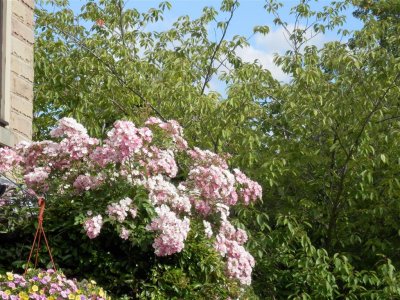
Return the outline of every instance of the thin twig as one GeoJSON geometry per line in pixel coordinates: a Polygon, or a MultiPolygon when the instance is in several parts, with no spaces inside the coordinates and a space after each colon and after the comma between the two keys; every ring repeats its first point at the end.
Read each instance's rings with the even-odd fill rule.
{"type": "Polygon", "coordinates": [[[230,23],[233,17],[235,11],[237,7],[237,2],[236,0],[231,11],[228,19],[223,30],[221,38],[216,46],[210,59],[210,62],[207,68],[207,72],[205,78],[205,80],[202,87],[200,95],[204,95],[205,89],[207,85],[210,81],[212,77],[212,67],[217,54],[224,40],[230,23]]]}

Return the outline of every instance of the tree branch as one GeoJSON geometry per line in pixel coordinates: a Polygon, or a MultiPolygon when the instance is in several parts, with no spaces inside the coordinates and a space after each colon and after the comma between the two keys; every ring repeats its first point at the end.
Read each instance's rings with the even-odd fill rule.
{"type": "Polygon", "coordinates": [[[205,89],[212,77],[212,67],[217,54],[223,42],[227,32],[230,23],[233,17],[235,11],[237,7],[237,1],[235,1],[229,17],[223,30],[221,38],[216,46],[210,59],[210,62],[207,68],[207,72],[205,78],[205,80],[202,87],[200,95],[204,95],[205,89]]]}

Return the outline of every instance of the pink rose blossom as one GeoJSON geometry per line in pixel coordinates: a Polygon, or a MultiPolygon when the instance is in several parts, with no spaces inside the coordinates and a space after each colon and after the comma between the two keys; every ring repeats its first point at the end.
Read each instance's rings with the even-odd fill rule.
{"type": "Polygon", "coordinates": [[[144,165],[146,169],[148,174],[159,174],[163,173],[167,175],[172,178],[176,176],[178,169],[174,156],[174,153],[170,150],[161,150],[155,147],[151,147],[149,152],[146,153],[147,161],[144,165]]]}
{"type": "Polygon", "coordinates": [[[105,143],[111,148],[115,149],[114,158],[115,161],[123,161],[127,159],[136,153],[138,153],[144,143],[144,139],[138,130],[132,122],[128,121],[118,121],[114,123],[114,128],[108,132],[108,138],[105,143]]]}
{"type": "Polygon", "coordinates": [[[81,192],[83,191],[87,191],[91,189],[93,189],[99,186],[102,182],[101,178],[87,175],[79,175],[75,180],[73,184],[73,187],[77,190],[81,192]]]}
{"type": "Polygon", "coordinates": [[[15,151],[9,148],[0,148],[0,173],[7,172],[12,170],[14,166],[16,166],[22,159],[15,151]]]}
{"type": "Polygon", "coordinates": [[[24,180],[28,187],[33,187],[43,185],[48,177],[49,177],[49,173],[48,169],[41,167],[37,167],[31,172],[24,175],[24,180]]]}
{"type": "Polygon", "coordinates": [[[196,147],[194,147],[194,149],[188,151],[188,152],[192,159],[195,166],[199,165],[205,167],[209,167],[213,165],[219,167],[223,169],[228,169],[228,165],[224,158],[223,158],[219,155],[208,150],[202,150],[196,147]]]}
{"type": "Polygon", "coordinates": [[[208,221],[204,220],[203,219],[203,223],[205,234],[208,238],[211,238],[213,234],[212,228],[210,223],[208,221]]]}
{"type": "Polygon", "coordinates": [[[145,123],[145,125],[155,125],[162,124],[163,122],[162,120],[156,117],[150,117],[145,123]]]}
{"type": "Polygon", "coordinates": [[[126,240],[128,239],[130,234],[129,230],[124,227],[122,227],[120,234],[120,238],[126,240]]]}
{"type": "Polygon", "coordinates": [[[107,213],[111,218],[115,219],[120,223],[124,222],[128,215],[129,211],[133,217],[131,210],[136,208],[132,207],[132,201],[133,200],[128,197],[127,197],[117,202],[119,203],[113,203],[107,207],[107,213]]]}
{"type": "Polygon", "coordinates": [[[252,270],[255,264],[255,261],[253,257],[241,244],[247,240],[247,234],[241,229],[236,230],[228,221],[223,221],[221,224],[220,231],[217,236],[214,245],[215,249],[224,257],[226,257],[227,263],[227,275],[232,278],[238,279],[242,285],[251,285],[251,278],[252,270]]]}
{"type": "Polygon", "coordinates": [[[134,207],[129,209],[129,214],[130,212],[131,216],[133,219],[137,217],[137,209],[138,208],[134,207]]]}
{"type": "Polygon", "coordinates": [[[53,137],[59,137],[68,136],[68,137],[76,135],[87,135],[87,131],[85,127],[77,122],[75,119],[66,117],[61,119],[58,122],[58,126],[49,133],[53,137]]]}
{"type": "Polygon", "coordinates": [[[169,207],[163,204],[161,207],[157,207],[156,210],[158,217],[152,220],[151,224],[146,227],[150,231],[154,231],[158,233],[158,235],[154,241],[153,246],[155,250],[155,254],[158,256],[164,256],[171,255],[175,253],[181,252],[184,246],[184,242],[186,239],[190,228],[189,226],[190,222],[188,218],[184,217],[183,221],[177,217],[175,213],[170,210],[169,207]]]}
{"type": "Polygon", "coordinates": [[[151,117],[144,123],[147,125],[157,125],[167,133],[172,139],[175,143],[177,149],[182,150],[186,150],[188,147],[187,141],[183,138],[183,129],[178,122],[174,120],[170,120],[166,122],[163,121],[158,118],[152,117],[151,117]]]}
{"type": "Polygon", "coordinates": [[[235,180],[234,175],[227,170],[221,168],[213,165],[209,167],[198,166],[192,169],[189,173],[188,180],[194,183],[194,188],[198,190],[200,194],[204,199],[215,203],[219,202],[224,203],[228,205],[232,205],[236,204],[238,197],[235,188],[235,180]]]}
{"type": "Polygon", "coordinates": [[[97,215],[97,216],[87,219],[84,224],[84,229],[86,230],[87,236],[91,239],[95,238],[99,235],[103,224],[103,220],[101,215],[97,215]]]}
{"type": "Polygon", "coordinates": [[[154,177],[149,178],[147,182],[147,187],[149,191],[149,199],[154,206],[159,206],[163,204],[168,204],[168,206],[177,212],[190,212],[191,206],[189,199],[181,189],[177,189],[173,184],[165,180],[163,176],[159,175],[154,177]]]}
{"type": "Polygon", "coordinates": [[[262,189],[260,185],[256,182],[251,180],[243,173],[238,169],[234,169],[235,178],[239,185],[240,185],[239,192],[238,191],[239,197],[243,200],[246,205],[253,201],[257,200],[262,198],[262,189]]]}

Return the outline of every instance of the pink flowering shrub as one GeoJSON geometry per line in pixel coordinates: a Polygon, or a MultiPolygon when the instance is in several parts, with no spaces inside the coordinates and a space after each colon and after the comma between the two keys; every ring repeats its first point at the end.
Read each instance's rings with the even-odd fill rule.
{"type": "Polygon", "coordinates": [[[57,140],[18,145],[15,149],[0,149],[3,154],[0,158],[0,171],[4,172],[13,170],[21,173],[27,187],[39,194],[45,192],[65,199],[74,205],[76,215],[75,222],[81,224],[88,237],[94,239],[101,236],[103,228],[114,228],[121,243],[131,243],[145,249],[148,242],[157,257],[167,257],[182,252],[190,241],[200,236],[211,249],[217,253],[224,262],[226,275],[241,284],[250,286],[252,269],[256,263],[245,247],[247,236],[246,231],[234,227],[229,220],[230,209],[237,205],[247,205],[261,198],[262,192],[260,185],[250,179],[238,169],[231,170],[225,158],[210,151],[197,148],[190,148],[184,138],[181,126],[175,121],[164,122],[157,118],[150,118],[146,123],[147,127],[138,128],[131,121],[117,121],[103,140],[90,137],[83,126],[71,118],[63,118],[50,134],[57,140]],[[199,226],[204,229],[192,232],[192,226],[199,226]],[[68,197],[74,197],[73,203],[68,197]],[[178,164],[178,157],[182,163],[178,164]]]}

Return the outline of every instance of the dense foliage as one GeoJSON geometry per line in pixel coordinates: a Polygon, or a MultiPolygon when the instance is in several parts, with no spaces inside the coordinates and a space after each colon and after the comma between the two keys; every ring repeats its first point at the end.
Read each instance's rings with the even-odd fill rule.
{"type": "MultiPolygon", "coordinates": [[[[400,297],[399,253],[400,173],[399,146],[400,42],[399,3],[395,0],[373,0],[335,1],[318,11],[311,11],[309,0],[301,0],[291,10],[293,25],[280,17],[280,4],[273,0],[265,1],[266,12],[285,33],[289,43],[287,53],[276,57],[276,62],[291,79],[285,83],[279,82],[258,63],[244,63],[235,50],[247,45],[247,38],[236,36],[230,41],[225,37],[239,2],[222,0],[220,11],[207,7],[200,18],[193,20],[183,15],[171,29],[159,32],[146,29],[157,23],[171,4],[163,3],[145,13],[125,8],[121,0],[86,1],[80,13],[71,12],[65,1],[58,1],[53,12],[37,7],[35,63],[35,133],[37,139],[46,139],[59,118],[72,115],[86,126],[92,135],[101,138],[116,120],[124,118],[141,125],[151,114],[165,120],[176,119],[183,126],[188,144],[232,155],[229,161],[232,167],[240,167],[263,185],[263,201],[246,208],[236,207],[231,214],[235,225],[247,229],[249,236],[248,248],[257,261],[253,274],[253,298],[268,299],[394,299],[400,297]],[[345,21],[342,12],[351,8],[364,25],[359,31],[349,32],[342,27],[345,21]],[[312,45],[312,36],[337,29],[341,39],[317,47],[312,45]],[[226,85],[226,96],[211,90],[210,81],[217,78],[226,85]],[[218,29],[216,40],[209,36],[209,27],[218,29]]],[[[82,262],[79,274],[95,274],[99,281],[115,286],[124,281],[133,288],[131,261],[144,261],[137,252],[124,248],[114,249],[111,235],[79,248],[80,238],[72,222],[60,225],[55,221],[65,215],[54,215],[48,226],[54,231],[55,249],[60,264],[70,268],[82,262]],[[102,268],[109,270],[107,274],[101,272],[102,268]]],[[[202,251],[187,249],[186,261],[174,258],[160,265],[154,262],[151,276],[155,279],[148,287],[173,297],[177,291],[197,289],[187,283],[191,273],[203,285],[211,266],[202,251]],[[202,261],[200,266],[189,262],[202,261]]],[[[20,265],[18,254],[23,252],[19,239],[24,238],[26,222],[21,223],[3,237],[0,266],[20,265]]],[[[268,34],[268,27],[261,25],[254,29],[255,34],[268,34]]],[[[119,200],[118,191],[106,190],[103,194],[119,200]]],[[[204,285],[212,292],[223,286],[204,285]]],[[[136,275],[143,279],[147,274],[136,275]]]]}

